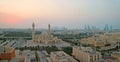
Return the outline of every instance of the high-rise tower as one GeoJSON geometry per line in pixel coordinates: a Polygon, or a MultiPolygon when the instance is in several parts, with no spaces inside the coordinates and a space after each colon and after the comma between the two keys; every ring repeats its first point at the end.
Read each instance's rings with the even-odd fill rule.
{"type": "Polygon", "coordinates": [[[33,21],[32,28],[32,41],[34,41],[35,35],[35,25],[33,21]]]}
{"type": "Polygon", "coordinates": [[[105,31],[109,31],[109,29],[108,24],[106,24],[104,29],[105,31]]]}

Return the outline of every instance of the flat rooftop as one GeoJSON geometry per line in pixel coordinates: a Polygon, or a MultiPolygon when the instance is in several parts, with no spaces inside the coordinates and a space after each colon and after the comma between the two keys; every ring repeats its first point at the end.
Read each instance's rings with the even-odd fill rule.
{"type": "Polygon", "coordinates": [[[120,57],[120,52],[115,52],[111,54],[114,55],[118,57],[120,57]]]}
{"type": "Polygon", "coordinates": [[[99,53],[95,51],[95,50],[90,47],[82,47],[76,46],[73,48],[78,48],[80,52],[81,51],[86,52],[90,54],[94,54],[99,53]]]}
{"type": "Polygon", "coordinates": [[[51,52],[52,57],[53,56],[61,62],[77,62],[77,61],[67,54],[65,52],[61,51],[56,51],[58,52],[51,52]]]}
{"type": "Polygon", "coordinates": [[[0,53],[4,53],[2,52],[7,53],[8,53],[12,51],[13,50],[15,49],[11,47],[8,47],[0,46],[0,53]]]}

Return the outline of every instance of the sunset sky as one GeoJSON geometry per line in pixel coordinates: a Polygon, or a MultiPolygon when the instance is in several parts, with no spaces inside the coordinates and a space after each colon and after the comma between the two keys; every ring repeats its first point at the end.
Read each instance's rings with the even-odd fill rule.
{"type": "Polygon", "coordinates": [[[120,0],[0,0],[0,28],[31,28],[31,25],[34,21],[35,23],[37,28],[46,28],[47,26],[47,24],[51,24],[52,26],[65,27],[63,26],[70,28],[83,28],[84,25],[87,24],[95,26],[102,28],[103,28],[105,24],[107,24],[111,25],[115,28],[120,28],[120,0]]]}

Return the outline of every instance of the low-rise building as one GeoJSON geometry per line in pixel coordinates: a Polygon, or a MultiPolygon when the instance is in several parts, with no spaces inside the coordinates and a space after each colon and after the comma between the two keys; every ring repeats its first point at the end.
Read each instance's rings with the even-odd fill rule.
{"type": "Polygon", "coordinates": [[[116,58],[117,61],[120,62],[120,52],[115,52],[111,54],[111,57],[116,58]]]}
{"type": "Polygon", "coordinates": [[[94,47],[100,47],[100,50],[105,50],[112,49],[117,47],[120,48],[120,39],[119,35],[111,33],[102,35],[97,34],[99,35],[94,35],[94,36],[82,39],[80,42],[82,45],[86,45],[94,47]]]}
{"type": "Polygon", "coordinates": [[[15,49],[11,47],[6,47],[0,46],[0,60],[10,60],[14,58],[15,56],[15,49]]]}
{"type": "Polygon", "coordinates": [[[28,62],[25,56],[21,56],[20,54],[17,53],[19,52],[15,51],[15,49],[11,47],[6,47],[0,46],[0,62],[28,62]]]}
{"type": "Polygon", "coordinates": [[[51,58],[53,62],[79,62],[77,61],[69,55],[62,51],[58,51],[56,52],[51,52],[50,57],[51,58]]]}
{"type": "Polygon", "coordinates": [[[99,46],[100,47],[104,47],[106,43],[106,39],[105,36],[101,35],[95,35],[95,36],[82,39],[80,42],[80,43],[84,45],[88,45],[96,47],[99,46]]]}
{"type": "Polygon", "coordinates": [[[100,52],[98,52],[94,51],[91,47],[80,47],[76,46],[74,47],[73,48],[73,53],[72,51],[73,56],[81,62],[99,62],[97,61],[101,60],[102,56],[100,52]]]}

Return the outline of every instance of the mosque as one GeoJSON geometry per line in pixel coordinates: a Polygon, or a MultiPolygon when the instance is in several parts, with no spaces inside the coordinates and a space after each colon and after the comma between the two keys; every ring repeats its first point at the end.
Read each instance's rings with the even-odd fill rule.
{"type": "Polygon", "coordinates": [[[32,27],[32,41],[35,42],[43,44],[55,44],[63,41],[61,40],[63,39],[58,39],[57,37],[53,37],[53,35],[51,35],[50,23],[49,25],[48,23],[48,32],[43,32],[39,35],[35,35],[35,24],[33,22],[32,27]]]}

